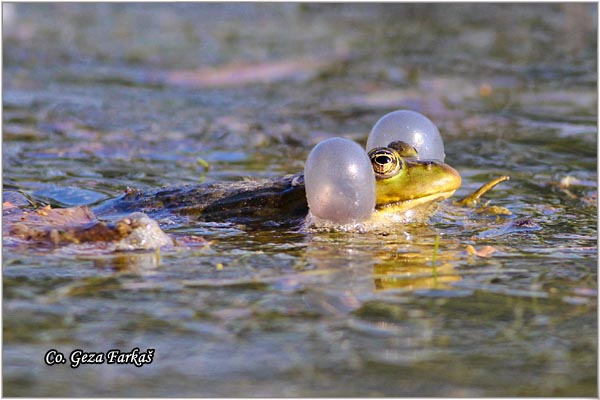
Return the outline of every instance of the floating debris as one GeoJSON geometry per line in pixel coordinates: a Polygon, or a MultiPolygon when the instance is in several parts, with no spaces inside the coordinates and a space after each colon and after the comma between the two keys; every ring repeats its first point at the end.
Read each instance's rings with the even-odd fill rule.
{"type": "Polygon", "coordinates": [[[4,236],[8,236],[38,245],[64,246],[64,245],[88,243],[97,243],[106,251],[106,244],[115,251],[149,249],[155,249],[165,246],[173,245],[172,239],[160,229],[157,222],[142,213],[134,213],[113,223],[105,223],[97,220],[93,212],[87,207],[75,207],[60,209],[53,208],[49,205],[32,212],[16,209],[9,204],[3,211],[4,223],[3,232],[4,236]]]}
{"type": "Polygon", "coordinates": [[[503,215],[508,216],[512,215],[512,212],[506,208],[501,206],[488,206],[489,202],[475,210],[475,213],[480,214],[482,214],[494,216],[498,216],[503,215]]]}
{"type": "Polygon", "coordinates": [[[467,245],[466,250],[468,254],[478,256],[476,257],[489,258],[498,250],[492,246],[485,246],[479,250],[475,249],[472,245],[467,245]]]}
{"type": "Polygon", "coordinates": [[[520,218],[509,222],[497,228],[484,231],[475,236],[479,239],[484,238],[496,237],[516,233],[537,231],[542,229],[542,227],[536,223],[533,219],[525,217],[526,218],[520,218]]]}
{"type": "Polygon", "coordinates": [[[574,186],[592,187],[596,187],[597,186],[597,182],[589,180],[583,180],[569,175],[567,176],[562,178],[559,183],[558,186],[559,188],[564,189],[574,186]]]}

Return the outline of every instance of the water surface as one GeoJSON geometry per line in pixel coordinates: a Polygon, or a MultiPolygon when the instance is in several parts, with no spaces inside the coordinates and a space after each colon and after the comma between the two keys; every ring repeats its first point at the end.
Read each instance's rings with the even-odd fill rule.
{"type": "Polygon", "coordinates": [[[160,253],[100,254],[70,246],[52,249],[18,245],[3,238],[3,388],[6,396],[597,396],[597,12],[593,4],[316,5],[312,4],[4,4],[3,177],[4,200],[21,205],[64,207],[98,203],[119,195],[128,187],[147,190],[168,186],[277,176],[300,171],[312,146],[327,137],[342,136],[364,144],[372,125],[387,112],[405,107],[424,113],[437,124],[445,140],[447,161],[463,175],[462,197],[496,175],[512,176],[487,197],[512,212],[511,216],[486,216],[445,204],[427,223],[404,226],[383,234],[318,233],[275,227],[256,230],[243,225],[162,220],[162,228],[176,238],[199,238],[160,253]],[[154,363],[139,368],[129,365],[45,366],[43,356],[52,347],[67,354],[74,349],[102,352],[115,348],[126,350],[155,348],[154,363]]]}

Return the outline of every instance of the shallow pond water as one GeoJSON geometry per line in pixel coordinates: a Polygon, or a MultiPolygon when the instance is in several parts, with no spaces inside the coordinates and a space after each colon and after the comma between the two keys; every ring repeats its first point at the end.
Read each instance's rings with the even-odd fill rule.
{"type": "Polygon", "coordinates": [[[147,190],[167,186],[270,177],[301,171],[311,147],[327,137],[342,136],[364,144],[372,125],[387,112],[405,107],[424,113],[438,125],[446,144],[446,161],[464,177],[458,198],[500,174],[512,176],[488,195],[492,205],[507,207],[513,215],[489,217],[445,202],[426,224],[412,224],[382,233],[325,233],[278,227],[257,229],[239,224],[198,222],[190,219],[159,220],[163,229],[182,243],[160,252],[104,253],[75,246],[42,249],[3,238],[3,395],[12,396],[597,396],[597,14],[595,4],[318,5],[314,4],[4,4],[3,147],[3,200],[17,205],[62,207],[102,203],[129,187],[147,190]],[[47,350],[103,352],[113,349],[127,351],[155,349],[153,362],[138,368],[132,365],[45,365],[47,350]]]}

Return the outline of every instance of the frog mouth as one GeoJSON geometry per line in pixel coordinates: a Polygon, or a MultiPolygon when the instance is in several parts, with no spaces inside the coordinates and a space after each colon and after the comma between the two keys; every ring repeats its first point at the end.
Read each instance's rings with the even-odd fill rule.
{"type": "Polygon", "coordinates": [[[399,201],[383,205],[377,207],[377,210],[383,212],[390,212],[397,213],[406,211],[421,205],[435,202],[439,202],[447,199],[451,197],[456,191],[456,189],[450,190],[436,193],[413,199],[399,201]]]}

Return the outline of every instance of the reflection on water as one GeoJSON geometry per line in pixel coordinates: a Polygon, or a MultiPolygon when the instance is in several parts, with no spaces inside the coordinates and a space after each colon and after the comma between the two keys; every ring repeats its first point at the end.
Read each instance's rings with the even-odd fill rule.
{"type": "Polygon", "coordinates": [[[122,272],[141,274],[145,272],[155,270],[160,264],[160,252],[156,251],[152,252],[135,252],[119,253],[106,257],[93,259],[94,268],[103,269],[110,269],[122,272]]]}
{"type": "Polygon", "coordinates": [[[452,263],[443,261],[444,257],[440,257],[438,263],[432,262],[433,254],[413,253],[399,253],[389,259],[375,265],[373,269],[375,288],[379,290],[396,289],[412,290],[423,289],[432,289],[437,290],[450,289],[453,287],[449,283],[461,280],[461,277],[456,272],[452,263]]]}

